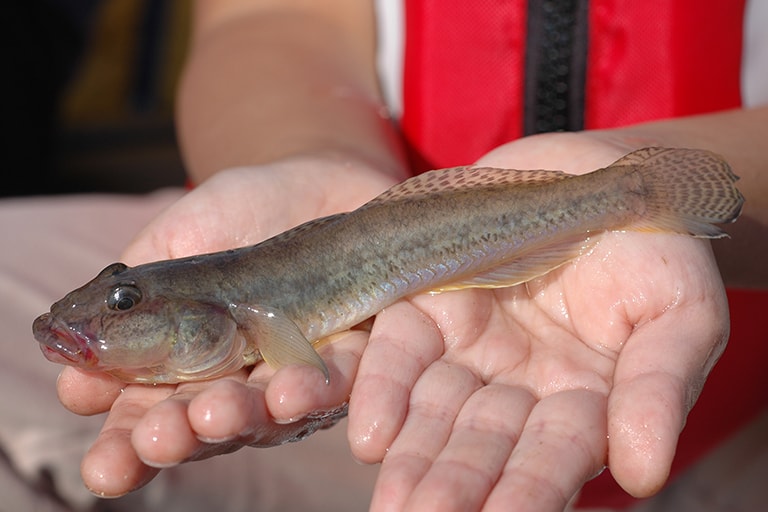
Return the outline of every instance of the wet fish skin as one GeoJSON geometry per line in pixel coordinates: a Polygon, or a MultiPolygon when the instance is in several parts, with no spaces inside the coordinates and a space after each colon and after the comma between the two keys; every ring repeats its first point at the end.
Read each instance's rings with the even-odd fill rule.
{"type": "Polygon", "coordinates": [[[732,222],[738,217],[744,199],[734,185],[736,178],[722,158],[702,150],[648,148],[631,153],[608,167],[578,177],[555,171],[521,171],[468,167],[433,171],[399,184],[353,212],[317,219],[254,246],[210,254],[129,267],[117,263],[106,268],[92,281],[67,295],[33,323],[33,331],[45,354],[51,361],[109,372],[128,382],[175,382],[216,377],[264,359],[274,367],[295,363],[314,365],[328,378],[327,369],[311,344],[363,321],[398,299],[418,293],[477,287],[495,288],[517,284],[547,272],[580,254],[599,232],[620,229],[675,232],[714,239],[725,234],[712,223],[732,222]]]}

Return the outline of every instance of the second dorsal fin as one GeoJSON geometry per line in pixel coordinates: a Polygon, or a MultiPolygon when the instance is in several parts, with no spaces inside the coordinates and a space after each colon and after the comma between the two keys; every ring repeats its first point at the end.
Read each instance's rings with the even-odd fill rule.
{"type": "Polygon", "coordinates": [[[433,194],[447,191],[490,187],[504,185],[520,185],[534,183],[544,183],[558,181],[572,176],[561,171],[535,170],[520,170],[470,166],[463,166],[430,171],[409,179],[387,190],[367,204],[372,204],[408,198],[413,199],[427,197],[433,194]]]}

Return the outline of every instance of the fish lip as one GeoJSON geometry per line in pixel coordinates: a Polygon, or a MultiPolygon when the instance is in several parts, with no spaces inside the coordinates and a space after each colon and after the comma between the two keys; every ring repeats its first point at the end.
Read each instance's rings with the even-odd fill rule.
{"type": "Polygon", "coordinates": [[[46,358],[53,362],[68,364],[81,365],[92,363],[96,357],[89,347],[90,337],[53,316],[49,313],[45,313],[36,319],[33,325],[34,336],[39,343],[41,350],[46,358]]]}

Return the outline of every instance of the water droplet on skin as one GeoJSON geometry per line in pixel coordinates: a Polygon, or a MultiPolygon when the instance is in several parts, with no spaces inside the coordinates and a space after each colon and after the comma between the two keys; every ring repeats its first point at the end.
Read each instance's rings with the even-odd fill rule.
{"type": "Polygon", "coordinates": [[[374,421],[366,430],[363,434],[356,436],[355,441],[355,445],[362,446],[369,445],[373,439],[376,432],[380,430],[379,422],[374,421]]]}

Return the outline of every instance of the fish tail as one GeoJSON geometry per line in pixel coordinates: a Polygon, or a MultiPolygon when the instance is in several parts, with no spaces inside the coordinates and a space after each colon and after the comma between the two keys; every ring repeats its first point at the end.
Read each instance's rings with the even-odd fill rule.
{"type": "Polygon", "coordinates": [[[730,223],[736,220],[740,214],[744,199],[734,184],[738,179],[724,159],[709,151],[694,149],[656,148],[644,148],[626,156],[613,165],[631,165],[640,171],[642,178],[641,188],[646,210],[643,220],[632,229],[651,231],[671,231],[703,238],[720,238],[728,235],[714,224],[730,223]]]}

